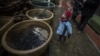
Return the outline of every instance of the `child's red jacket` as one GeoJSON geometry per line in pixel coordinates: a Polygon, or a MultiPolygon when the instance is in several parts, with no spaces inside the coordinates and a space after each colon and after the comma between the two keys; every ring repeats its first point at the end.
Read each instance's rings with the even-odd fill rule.
{"type": "Polygon", "coordinates": [[[71,10],[66,10],[62,16],[61,17],[61,22],[65,22],[69,20],[71,16],[72,15],[71,10]]]}

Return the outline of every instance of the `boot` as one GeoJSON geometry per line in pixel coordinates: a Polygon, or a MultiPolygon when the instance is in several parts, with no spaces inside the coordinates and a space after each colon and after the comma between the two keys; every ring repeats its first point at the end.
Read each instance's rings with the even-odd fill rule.
{"type": "Polygon", "coordinates": [[[62,37],[62,35],[59,35],[59,37],[58,41],[61,41],[62,37]]]}
{"type": "Polygon", "coordinates": [[[70,38],[71,34],[68,34],[68,38],[70,38]]]}

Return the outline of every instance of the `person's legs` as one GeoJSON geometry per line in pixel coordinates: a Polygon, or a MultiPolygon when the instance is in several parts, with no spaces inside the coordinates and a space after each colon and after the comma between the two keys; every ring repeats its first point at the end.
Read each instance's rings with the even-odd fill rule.
{"type": "Polygon", "coordinates": [[[66,41],[66,36],[60,35],[59,36],[59,41],[63,41],[61,40],[66,41]]]}
{"type": "Polygon", "coordinates": [[[63,36],[63,41],[66,41],[66,36],[63,36]]]}
{"type": "Polygon", "coordinates": [[[72,19],[75,23],[76,22],[76,18],[78,14],[77,10],[75,9],[73,9],[72,19]]]}
{"type": "Polygon", "coordinates": [[[68,22],[67,20],[66,24],[68,35],[68,37],[69,39],[72,33],[72,26],[69,20],[68,22]]]}
{"type": "Polygon", "coordinates": [[[59,35],[59,39],[57,40],[61,41],[62,39],[62,35],[59,35]]]}
{"type": "Polygon", "coordinates": [[[68,34],[68,38],[70,38],[71,34],[68,34]]]}
{"type": "Polygon", "coordinates": [[[82,16],[79,23],[78,22],[77,28],[80,30],[84,20],[84,17],[82,16]]]}
{"type": "Polygon", "coordinates": [[[88,23],[89,17],[83,16],[82,15],[81,20],[79,23],[77,27],[80,31],[83,31],[87,23],[88,23]]]}

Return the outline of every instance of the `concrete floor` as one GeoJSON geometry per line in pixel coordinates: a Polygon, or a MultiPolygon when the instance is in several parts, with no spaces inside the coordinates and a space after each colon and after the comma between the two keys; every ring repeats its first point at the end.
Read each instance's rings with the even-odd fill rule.
{"type": "MultiPolygon", "coordinates": [[[[52,27],[54,31],[53,37],[49,46],[49,51],[48,49],[47,55],[44,56],[100,56],[100,54],[96,49],[93,44],[90,40],[86,33],[82,32],[84,33],[78,34],[77,32],[79,31],[75,28],[73,28],[73,33],[70,39],[67,39],[66,42],[62,42],[58,41],[58,35],[56,33],[57,25],[58,27],[59,18],[62,13],[63,9],[59,8],[57,8],[53,11],[55,12],[55,16],[53,20],[52,21],[52,27]]],[[[73,21],[72,24],[73,25],[74,25],[73,21]]]]}
{"type": "MultiPolygon", "coordinates": [[[[51,27],[52,27],[54,32],[53,37],[47,50],[46,53],[45,53],[41,56],[100,56],[100,54],[96,49],[92,43],[89,39],[87,35],[84,33],[79,34],[76,32],[78,32],[76,28],[73,28],[73,33],[70,39],[68,39],[64,42],[62,42],[58,41],[58,34],[57,36],[56,31],[59,21],[60,15],[62,14],[63,10],[64,9],[59,8],[55,8],[54,11],[55,16],[52,21],[51,27]]],[[[2,55],[5,56],[10,56],[8,55],[2,55]]],[[[72,24],[73,25],[74,25],[73,21],[72,24]]]]}

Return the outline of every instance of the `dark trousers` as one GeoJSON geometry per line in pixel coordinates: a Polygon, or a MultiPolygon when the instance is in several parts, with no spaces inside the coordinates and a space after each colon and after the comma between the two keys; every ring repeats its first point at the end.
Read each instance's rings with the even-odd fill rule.
{"type": "Polygon", "coordinates": [[[84,31],[83,30],[88,22],[88,21],[90,18],[91,17],[83,16],[82,14],[81,20],[77,26],[77,27],[80,31],[84,31]]]}
{"type": "Polygon", "coordinates": [[[73,8],[72,20],[76,23],[78,22],[76,22],[76,18],[80,13],[81,9],[77,7],[73,8]]]}

